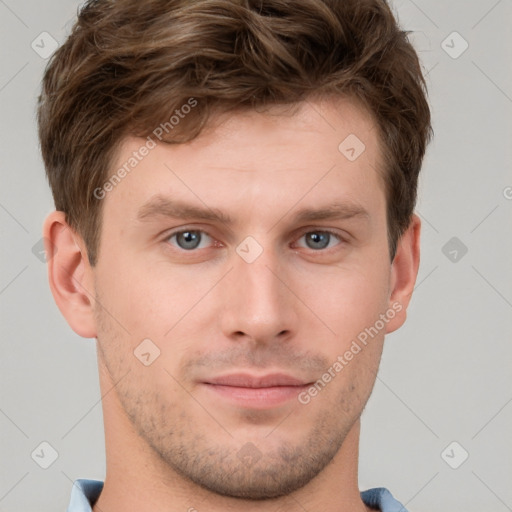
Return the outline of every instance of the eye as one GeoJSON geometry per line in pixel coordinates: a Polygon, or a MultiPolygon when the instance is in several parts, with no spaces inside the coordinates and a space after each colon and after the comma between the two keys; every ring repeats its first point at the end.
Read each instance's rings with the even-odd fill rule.
{"type": "Polygon", "coordinates": [[[341,243],[341,238],[337,235],[329,231],[312,231],[304,234],[299,240],[299,246],[304,247],[315,250],[319,250],[328,249],[333,247],[341,243]],[[305,246],[300,243],[300,240],[304,240],[305,246]]]}
{"type": "Polygon", "coordinates": [[[209,246],[212,241],[211,237],[201,230],[183,230],[170,235],[167,239],[167,241],[181,249],[188,251],[191,251],[197,249],[201,249],[209,246]]]}

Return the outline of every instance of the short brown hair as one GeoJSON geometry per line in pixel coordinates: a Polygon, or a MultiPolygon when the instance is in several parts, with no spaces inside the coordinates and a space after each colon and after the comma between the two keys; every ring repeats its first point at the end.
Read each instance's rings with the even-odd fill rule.
{"type": "Polygon", "coordinates": [[[106,180],[119,144],[127,135],[148,136],[161,123],[193,97],[196,106],[174,130],[167,130],[165,141],[177,143],[190,140],[199,134],[214,109],[222,111],[297,103],[310,97],[335,94],[355,99],[370,112],[379,129],[386,187],[388,233],[390,256],[394,257],[399,238],[409,225],[416,201],[418,176],[424,154],[432,132],[425,83],[417,55],[407,38],[407,32],[401,30],[385,0],[90,0],[83,6],[69,38],[54,54],[45,72],[38,113],[40,141],[47,174],[57,210],[65,211],[67,223],[84,238],[91,266],[97,262],[102,202],[93,194],[106,180]]]}

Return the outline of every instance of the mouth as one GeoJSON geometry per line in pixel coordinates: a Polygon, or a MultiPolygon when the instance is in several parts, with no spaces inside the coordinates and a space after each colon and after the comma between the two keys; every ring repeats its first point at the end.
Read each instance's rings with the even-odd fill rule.
{"type": "Polygon", "coordinates": [[[262,410],[277,407],[297,398],[298,394],[306,389],[312,383],[284,374],[278,373],[259,376],[240,373],[210,378],[201,383],[208,392],[212,393],[218,398],[240,407],[262,410]]]}

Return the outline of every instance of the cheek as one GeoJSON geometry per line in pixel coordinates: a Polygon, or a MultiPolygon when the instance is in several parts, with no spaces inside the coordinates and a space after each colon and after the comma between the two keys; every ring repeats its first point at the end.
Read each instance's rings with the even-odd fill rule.
{"type": "Polygon", "coordinates": [[[357,336],[359,332],[373,325],[381,313],[385,311],[388,301],[388,276],[384,268],[343,269],[316,279],[317,286],[304,288],[304,301],[335,334],[334,338],[347,341],[357,336]]]}
{"type": "Polygon", "coordinates": [[[149,337],[162,338],[185,315],[204,293],[203,286],[195,279],[192,273],[179,272],[160,262],[139,261],[136,257],[118,259],[114,265],[105,266],[99,270],[98,281],[103,293],[106,308],[113,318],[119,323],[130,333],[130,337],[135,339],[149,337]]]}

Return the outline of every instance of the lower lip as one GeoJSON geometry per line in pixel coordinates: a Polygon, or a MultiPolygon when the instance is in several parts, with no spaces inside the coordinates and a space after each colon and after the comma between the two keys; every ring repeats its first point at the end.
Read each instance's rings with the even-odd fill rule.
{"type": "Polygon", "coordinates": [[[204,384],[206,388],[226,399],[240,406],[245,407],[259,409],[265,409],[281,405],[291,400],[296,399],[299,393],[305,390],[309,386],[278,386],[263,388],[252,388],[231,386],[210,384],[204,384]]]}

